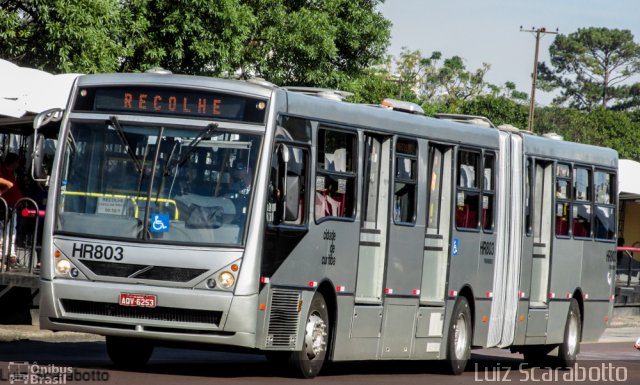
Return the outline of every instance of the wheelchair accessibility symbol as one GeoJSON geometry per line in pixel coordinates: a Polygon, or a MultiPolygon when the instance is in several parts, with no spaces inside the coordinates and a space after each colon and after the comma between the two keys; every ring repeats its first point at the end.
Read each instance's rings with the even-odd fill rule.
{"type": "Polygon", "coordinates": [[[152,214],[150,224],[150,232],[157,232],[155,233],[164,232],[169,232],[169,226],[170,218],[169,214],[152,214]]]}

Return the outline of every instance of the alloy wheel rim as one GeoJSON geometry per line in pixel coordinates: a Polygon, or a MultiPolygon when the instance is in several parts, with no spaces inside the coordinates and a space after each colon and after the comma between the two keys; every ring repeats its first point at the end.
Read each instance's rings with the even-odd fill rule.
{"type": "Polygon", "coordinates": [[[465,353],[466,353],[467,341],[468,335],[467,337],[466,319],[463,314],[459,314],[454,328],[454,339],[455,353],[456,359],[464,359],[465,353]]]}
{"type": "Polygon", "coordinates": [[[314,312],[309,316],[306,327],[305,338],[305,350],[308,358],[312,360],[318,357],[325,351],[327,343],[327,325],[320,315],[314,312]]]}

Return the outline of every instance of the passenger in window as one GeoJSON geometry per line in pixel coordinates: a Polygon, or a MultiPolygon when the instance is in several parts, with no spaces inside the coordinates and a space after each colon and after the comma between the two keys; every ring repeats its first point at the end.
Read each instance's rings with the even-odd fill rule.
{"type": "Polygon", "coordinates": [[[238,162],[232,170],[231,175],[231,180],[228,197],[233,200],[236,208],[236,214],[239,215],[239,220],[244,221],[244,217],[247,212],[247,207],[249,203],[249,199],[252,179],[249,170],[244,163],[238,162]]]}
{"type": "Polygon", "coordinates": [[[248,169],[246,167],[243,162],[238,162],[232,173],[231,191],[236,195],[245,195],[243,196],[249,195],[251,188],[251,176],[248,169]]]}

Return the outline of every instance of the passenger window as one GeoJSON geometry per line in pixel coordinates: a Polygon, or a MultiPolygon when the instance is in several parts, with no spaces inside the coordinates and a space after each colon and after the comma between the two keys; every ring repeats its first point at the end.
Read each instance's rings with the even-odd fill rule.
{"type": "Polygon", "coordinates": [[[494,228],[494,218],[495,184],[495,156],[492,154],[485,154],[484,159],[483,185],[482,204],[482,226],[485,231],[492,231],[494,228]]]}
{"type": "Polygon", "coordinates": [[[594,172],[595,202],[594,229],[596,239],[613,240],[616,234],[615,199],[616,190],[615,189],[616,183],[615,174],[599,171],[594,172]]]}
{"type": "Polygon", "coordinates": [[[355,172],[357,144],[357,138],[355,134],[335,130],[322,129],[318,130],[318,143],[317,168],[315,184],[315,212],[316,220],[326,217],[334,217],[353,218],[355,211],[356,172],[355,172]]]}
{"type": "Polygon", "coordinates": [[[456,227],[464,229],[477,229],[479,222],[478,218],[479,208],[480,189],[478,185],[478,176],[480,161],[480,153],[462,150],[458,154],[458,163],[457,176],[458,184],[456,198],[456,227]]]}
{"type": "Polygon", "coordinates": [[[573,188],[575,193],[575,197],[576,201],[591,201],[591,170],[584,168],[576,167],[574,171],[574,175],[573,188]]]}
{"type": "Polygon", "coordinates": [[[591,196],[591,170],[584,167],[575,167],[573,175],[573,190],[574,194],[573,213],[573,236],[579,238],[591,238],[592,199],[591,196]]]}
{"type": "Polygon", "coordinates": [[[396,166],[394,182],[394,223],[411,224],[415,223],[416,211],[417,169],[417,142],[402,139],[398,139],[396,143],[396,166]]]}
{"type": "Polygon", "coordinates": [[[571,179],[570,166],[566,164],[556,164],[556,209],[555,232],[557,236],[569,236],[570,219],[571,211],[571,179]]]}

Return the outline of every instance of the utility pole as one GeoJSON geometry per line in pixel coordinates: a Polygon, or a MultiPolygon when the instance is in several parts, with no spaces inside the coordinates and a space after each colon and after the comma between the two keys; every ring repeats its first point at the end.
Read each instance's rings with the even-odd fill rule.
{"type": "Polygon", "coordinates": [[[533,127],[535,107],[535,95],[537,79],[537,67],[538,61],[539,43],[541,35],[550,34],[558,34],[558,30],[554,31],[556,32],[548,31],[544,27],[540,28],[533,27],[529,30],[524,30],[520,25],[520,32],[526,32],[535,33],[536,42],[535,47],[533,70],[532,83],[530,102],[528,121],[528,130],[533,133],[533,127]]]}

